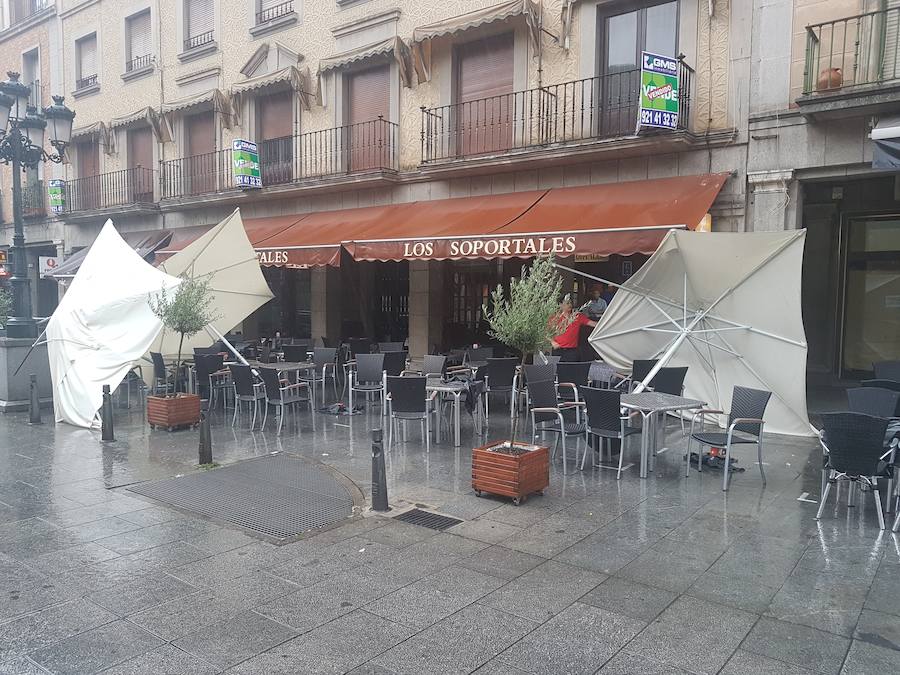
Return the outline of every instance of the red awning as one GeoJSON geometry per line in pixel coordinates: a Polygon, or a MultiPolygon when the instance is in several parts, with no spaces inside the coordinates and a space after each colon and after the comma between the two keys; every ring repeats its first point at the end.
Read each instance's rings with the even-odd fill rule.
{"type": "Polygon", "coordinates": [[[711,174],[567,188],[556,188],[545,191],[440,200],[413,204],[384,221],[344,244],[356,260],[452,259],[531,257],[538,255],[614,254],[653,253],[669,228],[695,228],[709,209],[729,174],[711,174]]]}

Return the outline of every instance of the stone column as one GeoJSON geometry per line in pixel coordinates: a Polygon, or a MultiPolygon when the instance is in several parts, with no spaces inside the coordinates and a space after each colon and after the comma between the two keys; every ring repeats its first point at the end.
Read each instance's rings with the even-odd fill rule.
{"type": "Polygon", "coordinates": [[[340,270],[331,266],[313,267],[310,277],[310,284],[311,338],[316,339],[324,336],[335,342],[341,338],[342,308],[342,288],[340,270]]]}
{"type": "Polygon", "coordinates": [[[796,228],[797,200],[798,190],[792,169],[747,172],[749,191],[749,206],[746,230],[759,232],[792,230],[796,228]]]}
{"type": "Polygon", "coordinates": [[[444,308],[443,285],[446,265],[441,261],[409,261],[409,350],[411,359],[420,359],[431,351],[432,345],[440,345],[443,339],[444,317],[444,308]]]}

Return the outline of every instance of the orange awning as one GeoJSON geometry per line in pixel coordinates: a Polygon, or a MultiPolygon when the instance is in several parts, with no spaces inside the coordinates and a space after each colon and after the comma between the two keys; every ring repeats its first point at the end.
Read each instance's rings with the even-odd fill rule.
{"type": "Polygon", "coordinates": [[[432,201],[396,206],[390,216],[344,244],[355,260],[454,259],[532,257],[538,255],[614,254],[653,253],[669,228],[695,228],[709,209],[729,174],[724,173],[555,189],[551,190],[432,201]]]}

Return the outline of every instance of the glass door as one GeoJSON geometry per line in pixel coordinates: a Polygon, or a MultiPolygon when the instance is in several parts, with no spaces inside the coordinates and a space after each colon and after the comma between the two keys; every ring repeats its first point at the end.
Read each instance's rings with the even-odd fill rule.
{"type": "Polygon", "coordinates": [[[844,282],[844,314],[841,359],[842,376],[864,376],[872,373],[872,363],[876,361],[900,359],[900,216],[852,218],[847,225],[846,262],[844,282]]]}
{"type": "Polygon", "coordinates": [[[640,81],[640,59],[642,50],[673,57],[677,57],[677,29],[678,1],[663,2],[649,2],[641,9],[600,16],[599,34],[601,38],[599,96],[600,113],[598,117],[600,125],[599,136],[604,137],[613,137],[633,134],[636,128],[640,81]]]}

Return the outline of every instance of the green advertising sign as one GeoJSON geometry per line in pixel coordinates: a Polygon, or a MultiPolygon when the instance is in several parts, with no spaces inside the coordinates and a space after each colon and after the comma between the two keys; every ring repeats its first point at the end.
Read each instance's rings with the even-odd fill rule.
{"type": "Polygon", "coordinates": [[[232,145],[232,163],[234,184],[238,187],[249,187],[258,188],[262,187],[258,149],[255,143],[237,138],[232,145]]]}
{"type": "Polygon", "coordinates": [[[60,179],[52,179],[48,181],[48,192],[50,213],[63,213],[65,210],[65,181],[60,179]]]}
{"type": "Polygon", "coordinates": [[[640,101],[638,123],[638,129],[645,127],[656,128],[677,129],[679,118],[679,99],[678,60],[671,57],[663,56],[642,51],[640,101]]]}

